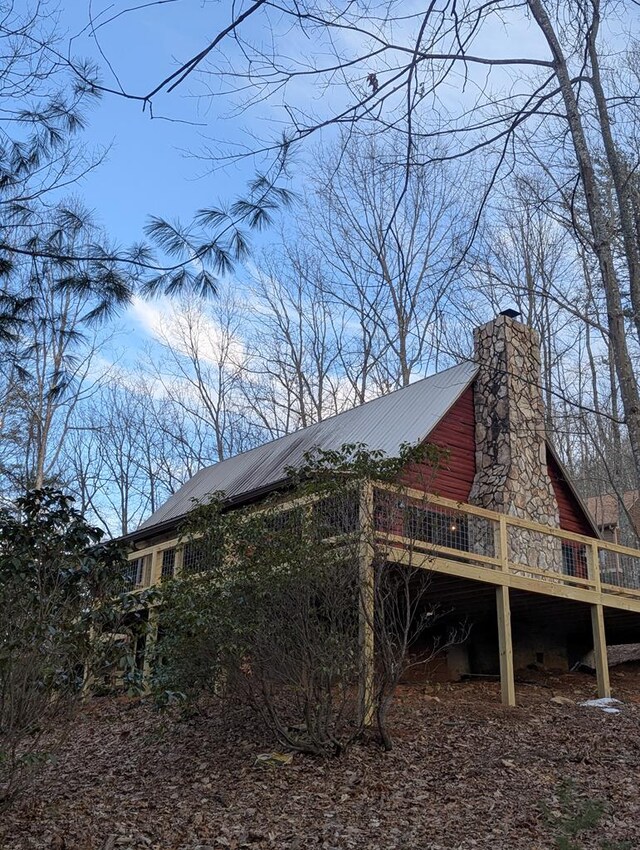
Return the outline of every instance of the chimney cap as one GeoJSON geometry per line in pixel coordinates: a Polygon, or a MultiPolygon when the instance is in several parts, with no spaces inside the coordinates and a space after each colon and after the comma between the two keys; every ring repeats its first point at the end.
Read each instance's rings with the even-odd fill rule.
{"type": "Polygon", "coordinates": [[[510,308],[503,311],[501,311],[499,315],[509,317],[507,318],[515,319],[521,316],[521,313],[513,309],[510,308]]]}

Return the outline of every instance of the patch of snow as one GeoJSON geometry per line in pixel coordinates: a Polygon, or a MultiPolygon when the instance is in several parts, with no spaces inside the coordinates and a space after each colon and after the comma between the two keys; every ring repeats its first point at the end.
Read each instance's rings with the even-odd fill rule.
{"type": "Polygon", "coordinates": [[[615,714],[620,713],[620,709],[614,706],[623,704],[619,700],[612,698],[601,698],[597,699],[591,699],[580,703],[581,706],[600,708],[604,713],[615,714]]]}

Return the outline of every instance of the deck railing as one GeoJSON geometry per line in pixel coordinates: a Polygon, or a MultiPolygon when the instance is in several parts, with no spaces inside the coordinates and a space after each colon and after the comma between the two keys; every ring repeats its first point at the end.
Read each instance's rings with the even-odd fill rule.
{"type": "Polygon", "coordinates": [[[376,537],[378,542],[411,551],[421,551],[439,560],[466,564],[485,570],[500,570],[516,576],[554,585],[561,585],[626,596],[640,599],[640,550],[503,514],[410,489],[376,484],[374,502],[382,506],[383,521],[376,520],[376,537]]]}
{"type": "MultiPolygon", "coordinates": [[[[428,567],[430,561],[439,571],[489,580],[488,573],[498,571],[536,583],[540,592],[556,593],[561,586],[640,600],[640,550],[532,522],[408,488],[376,483],[373,488],[373,515],[370,520],[376,545],[388,551],[394,560],[411,559],[421,555],[423,565],[428,567]]],[[[127,580],[129,589],[139,590],[152,586],[185,570],[193,572],[197,559],[189,544],[176,539],[130,553],[127,580]]],[[[300,499],[282,503],[282,511],[301,505],[300,499]]],[[[307,496],[303,503],[308,506],[314,501],[307,496]]]]}

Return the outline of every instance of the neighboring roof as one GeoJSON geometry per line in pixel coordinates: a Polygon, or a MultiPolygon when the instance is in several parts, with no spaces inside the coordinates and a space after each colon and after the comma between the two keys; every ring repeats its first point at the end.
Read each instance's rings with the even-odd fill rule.
{"type": "Polygon", "coordinates": [[[345,444],[363,443],[371,450],[383,450],[388,457],[396,457],[403,443],[416,444],[425,439],[473,380],[479,369],[475,363],[465,362],[371,401],[199,471],[146,520],[139,526],[139,531],[177,520],[212,493],[222,491],[231,499],[237,499],[274,486],[286,480],[285,468],[302,465],[305,453],[313,449],[336,450],[345,444]]]}
{"type": "MultiPolygon", "coordinates": [[[[587,498],[587,505],[598,526],[602,528],[609,526],[615,526],[620,524],[620,508],[618,496],[614,494],[603,494],[587,498]]],[[[622,493],[623,506],[628,510],[632,507],[639,498],[640,494],[638,490],[632,490],[622,493]]]]}

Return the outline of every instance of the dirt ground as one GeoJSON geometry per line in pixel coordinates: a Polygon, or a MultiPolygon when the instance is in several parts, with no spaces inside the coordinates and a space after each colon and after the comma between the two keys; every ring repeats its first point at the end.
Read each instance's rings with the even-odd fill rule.
{"type": "Polygon", "coordinates": [[[553,677],[536,673],[518,684],[518,708],[502,708],[496,682],[471,682],[454,685],[402,687],[393,715],[397,746],[385,754],[372,742],[361,744],[340,759],[326,760],[297,755],[288,767],[254,767],[256,757],[270,743],[241,709],[229,712],[224,725],[219,717],[201,717],[176,723],[141,702],[124,699],[95,699],[83,710],[62,753],[46,768],[35,792],[0,822],[0,847],[10,850],[45,848],[56,850],[207,850],[254,848],[349,850],[355,848],[413,850],[546,850],[552,848],[596,848],[603,850],[640,849],[640,665],[624,665],[612,671],[612,688],[622,703],[618,715],[577,703],[594,696],[595,680],[585,673],[553,677]]]}

